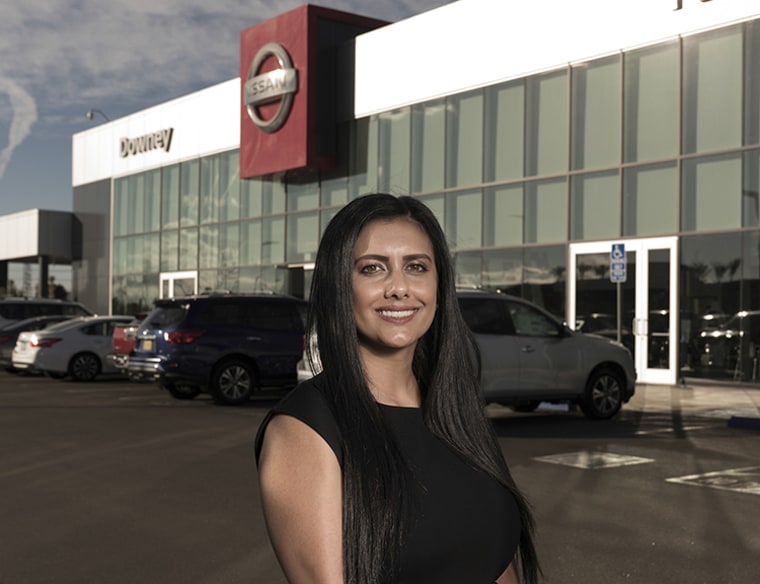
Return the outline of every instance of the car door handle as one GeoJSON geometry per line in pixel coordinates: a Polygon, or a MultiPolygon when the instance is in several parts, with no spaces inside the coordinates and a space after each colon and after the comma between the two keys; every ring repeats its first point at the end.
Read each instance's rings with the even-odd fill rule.
{"type": "Polygon", "coordinates": [[[522,353],[523,352],[530,353],[535,351],[535,348],[531,345],[526,345],[521,348],[522,353]]]}

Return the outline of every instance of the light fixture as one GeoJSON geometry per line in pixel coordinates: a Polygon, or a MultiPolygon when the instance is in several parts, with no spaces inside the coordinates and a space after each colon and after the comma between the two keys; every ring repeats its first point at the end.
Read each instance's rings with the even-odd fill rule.
{"type": "Polygon", "coordinates": [[[86,115],[89,120],[93,120],[95,113],[97,113],[101,115],[106,121],[110,121],[110,119],[105,113],[98,109],[89,109],[86,115]]]}

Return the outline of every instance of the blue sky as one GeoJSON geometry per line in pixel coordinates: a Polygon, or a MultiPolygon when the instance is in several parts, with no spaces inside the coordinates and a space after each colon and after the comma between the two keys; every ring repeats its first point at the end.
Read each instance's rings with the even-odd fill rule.
{"type": "MultiPolygon", "coordinates": [[[[0,195],[0,216],[30,209],[71,210],[71,135],[104,121],[99,114],[89,121],[86,112],[94,107],[113,119],[238,76],[239,72],[239,31],[306,3],[298,0],[41,0],[7,0],[0,3],[0,195]]],[[[391,21],[397,21],[446,4],[453,0],[314,0],[313,4],[391,21]]]]}

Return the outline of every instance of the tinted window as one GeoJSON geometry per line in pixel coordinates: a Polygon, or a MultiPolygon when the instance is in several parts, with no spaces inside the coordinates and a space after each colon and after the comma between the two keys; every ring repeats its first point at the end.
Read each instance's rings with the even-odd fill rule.
{"type": "Polygon", "coordinates": [[[173,305],[157,307],[146,319],[150,326],[157,327],[163,327],[175,324],[183,320],[188,310],[187,306],[173,305]]]}
{"type": "Polygon", "coordinates": [[[481,334],[514,334],[514,330],[509,315],[506,310],[506,304],[503,300],[490,298],[458,298],[463,317],[470,328],[474,333],[481,334]]]}
{"type": "Polygon", "coordinates": [[[543,314],[526,305],[510,302],[509,310],[515,329],[516,334],[527,336],[560,336],[560,331],[558,324],[543,314]]]}
{"type": "Polygon", "coordinates": [[[299,331],[303,330],[303,323],[294,303],[264,301],[250,304],[247,307],[247,320],[258,328],[266,329],[290,331],[299,331]]]}

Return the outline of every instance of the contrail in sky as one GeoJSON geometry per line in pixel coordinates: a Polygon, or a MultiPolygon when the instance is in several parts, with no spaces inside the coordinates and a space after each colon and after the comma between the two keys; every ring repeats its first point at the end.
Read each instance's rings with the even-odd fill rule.
{"type": "Polygon", "coordinates": [[[10,102],[11,118],[7,146],[0,153],[0,177],[2,177],[16,147],[21,144],[29,134],[31,127],[37,120],[37,108],[33,97],[23,88],[12,80],[5,78],[0,78],[0,95],[7,94],[10,102]]]}

